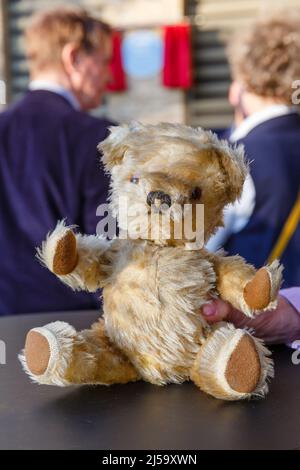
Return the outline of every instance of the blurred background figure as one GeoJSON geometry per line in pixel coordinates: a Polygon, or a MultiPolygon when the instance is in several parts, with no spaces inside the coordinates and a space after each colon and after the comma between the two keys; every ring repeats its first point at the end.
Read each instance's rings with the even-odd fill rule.
{"type": "Polygon", "coordinates": [[[239,254],[257,267],[262,266],[269,258],[280,257],[285,268],[284,275],[286,287],[300,284],[300,229],[299,225],[300,211],[300,117],[292,98],[295,93],[293,86],[300,77],[300,14],[285,12],[257,22],[245,33],[238,34],[232,39],[229,49],[229,60],[233,79],[229,93],[229,100],[235,111],[234,126],[220,134],[224,138],[228,138],[231,142],[244,145],[247,158],[250,162],[250,176],[246,181],[243,194],[240,201],[226,210],[225,225],[208,244],[208,248],[214,250],[222,246],[230,254],[239,254]]]}
{"type": "Polygon", "coordinates": [[[71,290],[64,287],[35,260],[35,247],[41,244],[47,232],[55,227],[57,220],[66,217],[69,224],[77,224],[84,233],[95,233],[97,223],[96,210],[98,205],[106,201],[109,183],[101,167],[96,149],[97,144],[106,137],[111,121],[94,117],[84,112],[100,106],[109,78],[109,65],[111,58],[111,32],[108,25],[90,16],[83,9],[63,7],[38,13],[26,30],[26,45],[30,74],[29,89],[23,98],[6,109],[0,116],[0,242],[1,252],[0,275],[0,315],[34,312],[95,308],[97,304],[91,295],[82,293],[75,295],[71,290]]]}
{"type": "MultiPolygon", "coordinates": [[[[153,123],[167,121],[216,129],[225,129],[235,120],[234,126],[222,136],[245,143],[248,159],[252,161],[253,176],[247,180],[242,203],[230,220],[227,232],[220,233],[212,244],[212,249],[224,245],[231,253],[238,251],[251,261],[260,265],[268,258],[279,236],[279,227],[284,224],[295,203],[298,177],[298,118],[290,98],[294,91],[291,81],[300,79],[297,18],[286,22],[287,13],[298,5],[299,0],[141,0],[29,0],[1,0],[0,5],[0,109],[9,108],[0,119],[0,192],[1,202],[0,239],[3,261],[0,271],[0,314],[96,307],[96,301],[86,294],[75,294],[55,281],[34,259],[35,247],[58,219],[66,216],[88,233],[96,228],[95,206],[105,201],[108,183],[97,160],[95,143],[105,137],[110,121],[127,122],[133,119],[153,123]],[[229,54],[230,67],[224,46],[239,28],[247,29],[254,22],[279,8],[284,9],[273,35],[265,24],[247,54],[242,47],[229,54]],[[84,6],[90,12],[73,24],[61,17],[41,30],[36,19],[26,35],[28,62],[24,46],[24,30],[36,12],[63,5],[64,11],[84,6]],[[258,124],[246,135],[232,132],[264,108],[268,112],[261,117],[267,122],[258,124]],[[280,142],[274,129],[269,138],[265,138],[268,118],[271,125],[283,119],[286,124],[280,126],[280,142]],[[95,29],[93,18],[100,18],[113,27],[113,33],[99,20],[95,29]],[[41,198],[36,186],[45,191],[46,199],[41,198]],[[93,116],[110,118],[98,120],[86,114],[90,109],[93,116]],[[280,91],[279,81],[284,78],[284,92],[280,91]],[[47,61],[55,66],[45,68],[47,61]],[[262,155],[261,145],[267,147],[262,155]],[[286,157],[282,150],[284,146],[287,150],[286,157]],[[264,129],[258,137],[257,130],[264,129]]],[[[286,286],[299,283],[297,248],[299,231],[294,233],[282,260],[285,265],[286,286]]]]}

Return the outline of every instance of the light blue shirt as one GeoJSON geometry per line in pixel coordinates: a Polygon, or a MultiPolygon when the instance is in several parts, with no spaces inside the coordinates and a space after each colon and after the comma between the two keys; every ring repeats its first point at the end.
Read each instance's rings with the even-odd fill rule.
{"type": "Polygon", "coordinates": [[[61,85],[54,82],[50,80],[38,79],[34,80],[32,80],[29,84],[29,89],[32,90],[45,90],[53,92],[65,98],[71,105],[74,109],[79,110],[81,109],[78,100],[70,90],[68,90],[61,85]]]}

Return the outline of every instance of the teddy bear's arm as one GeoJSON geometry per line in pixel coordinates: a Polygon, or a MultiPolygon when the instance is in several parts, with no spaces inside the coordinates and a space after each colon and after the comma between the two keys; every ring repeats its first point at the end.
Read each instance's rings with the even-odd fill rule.
{"type": "Polygon", "coordinates": [[[64,221],[58,223],[54,231],[48,235],[41,248],[38,249],[38,257],[42,264],[61,279],[60,280],[69,286],[74,290],[83,290],[91,292],[95,292],[102,287],[110,273],[111,265],[109,256],[111,244],[105,240],[93,235],[88,236],[79,234],[74,234],[71,227],[66,226],[64,221]]]}
{"type": "Polygon", "coordinates": [[[276,298],[279,290],[282,278],[282,267],[277,260],[270,265],[264,266],[257,271],[252,265],[246,263],[242,257],[238,256],[222,256],[215,253],[212,258],[217,276],[217,289],[222,299],[229,302],[236,308],[243,312],[247,316],[252,317],[259,311],[274,309],[277,304],[276,298]]]}

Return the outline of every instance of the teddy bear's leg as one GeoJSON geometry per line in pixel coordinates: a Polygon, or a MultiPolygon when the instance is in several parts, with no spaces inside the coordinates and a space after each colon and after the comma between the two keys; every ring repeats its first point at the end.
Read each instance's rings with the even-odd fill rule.
{"type": "Polygon", "coordinates": [[[201,347],[194,364],[191,373],[191,379],[205,392],[217,398],[227,400],[237,400],[264,396],[268,391],[268,387],[267,380],[273,376],[273,361],[268,357],[270,353],[260,340],[254,337],[247,331],[241,329],[237,329],[231,324],[221,322],[201,347]]]}
{"type": "Polygon", "coordinates": [[[104,321],[100,320],[89,330],[84,330],[78,333],[73,327],[66,323],[58,321],[48,324],[43,327],[35,328],[29,331],[26,338],[25,349],[19,357],[25,370],[35,383],[63,386],[74,384],[104,384],[123,383],[138,380],[139,376],[136,370],[126,356],[119,351],[109,340],[105,332],[104,321]]]}
{"type": "Polygon", "coordinates": [[[107,255],[111,252],[109,242],[96,236],[90,235],[73,234],[72,226],[66,226],[63,220],[57,224],[54,231],[48,235],[41,248],[38,249],[37,256],[41,263],[57,276],[61,281],[69,286],[74,290],[82,290],[94,292],[103,287],[103,283],[110,271],[110,261],[107,255]]]}
{"type": "Polygon", "coordinates": [[[263,267],[256,271],[254,267],[246,263],[244,259],[239,256],[232,256],[224,257],[216,255],[212,255],[217,275],[217,288],[219,293],[223,300],[230,302],[234,307],[240,310],[247,316],[252,317],[257,313],[261,311],[274,309],[277,305],[277,295],[281,284],[283,268],[276,259],[272,264],[263,267]]]}

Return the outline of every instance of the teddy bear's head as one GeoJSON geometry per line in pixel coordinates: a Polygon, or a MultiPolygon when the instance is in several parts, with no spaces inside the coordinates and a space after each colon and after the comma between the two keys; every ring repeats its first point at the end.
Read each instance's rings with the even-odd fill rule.
{"type": "Polygon", "coordinates": [[[110,202],[113,213],[117,216],[120,228],[128,231],[130,235],[137,233],[136,238],[151,239],[164,244],[180,245],[192,240],[183,234],[174,236],[174,224],[183,222],[186,215],[192,213],[193,233],[201,231],[205,242],[222,223],[224,206],[233,202],[240,196],[247,171],[242,147],[231,147],[224,141],[220,141],[212,132],[181,125],[173,124],[143,125],[139,123],[112,127],[108,138],[99,145],[105,169],[111,174],[111,187],[110,202]],[[195,222],[195,209],[198,204],[204,207],[204,216],[200,225],[195,222]],[[164,216],[167,221],[167,215],[171,221],[171,230],[167,231],[161,221],[164,216]]]}

